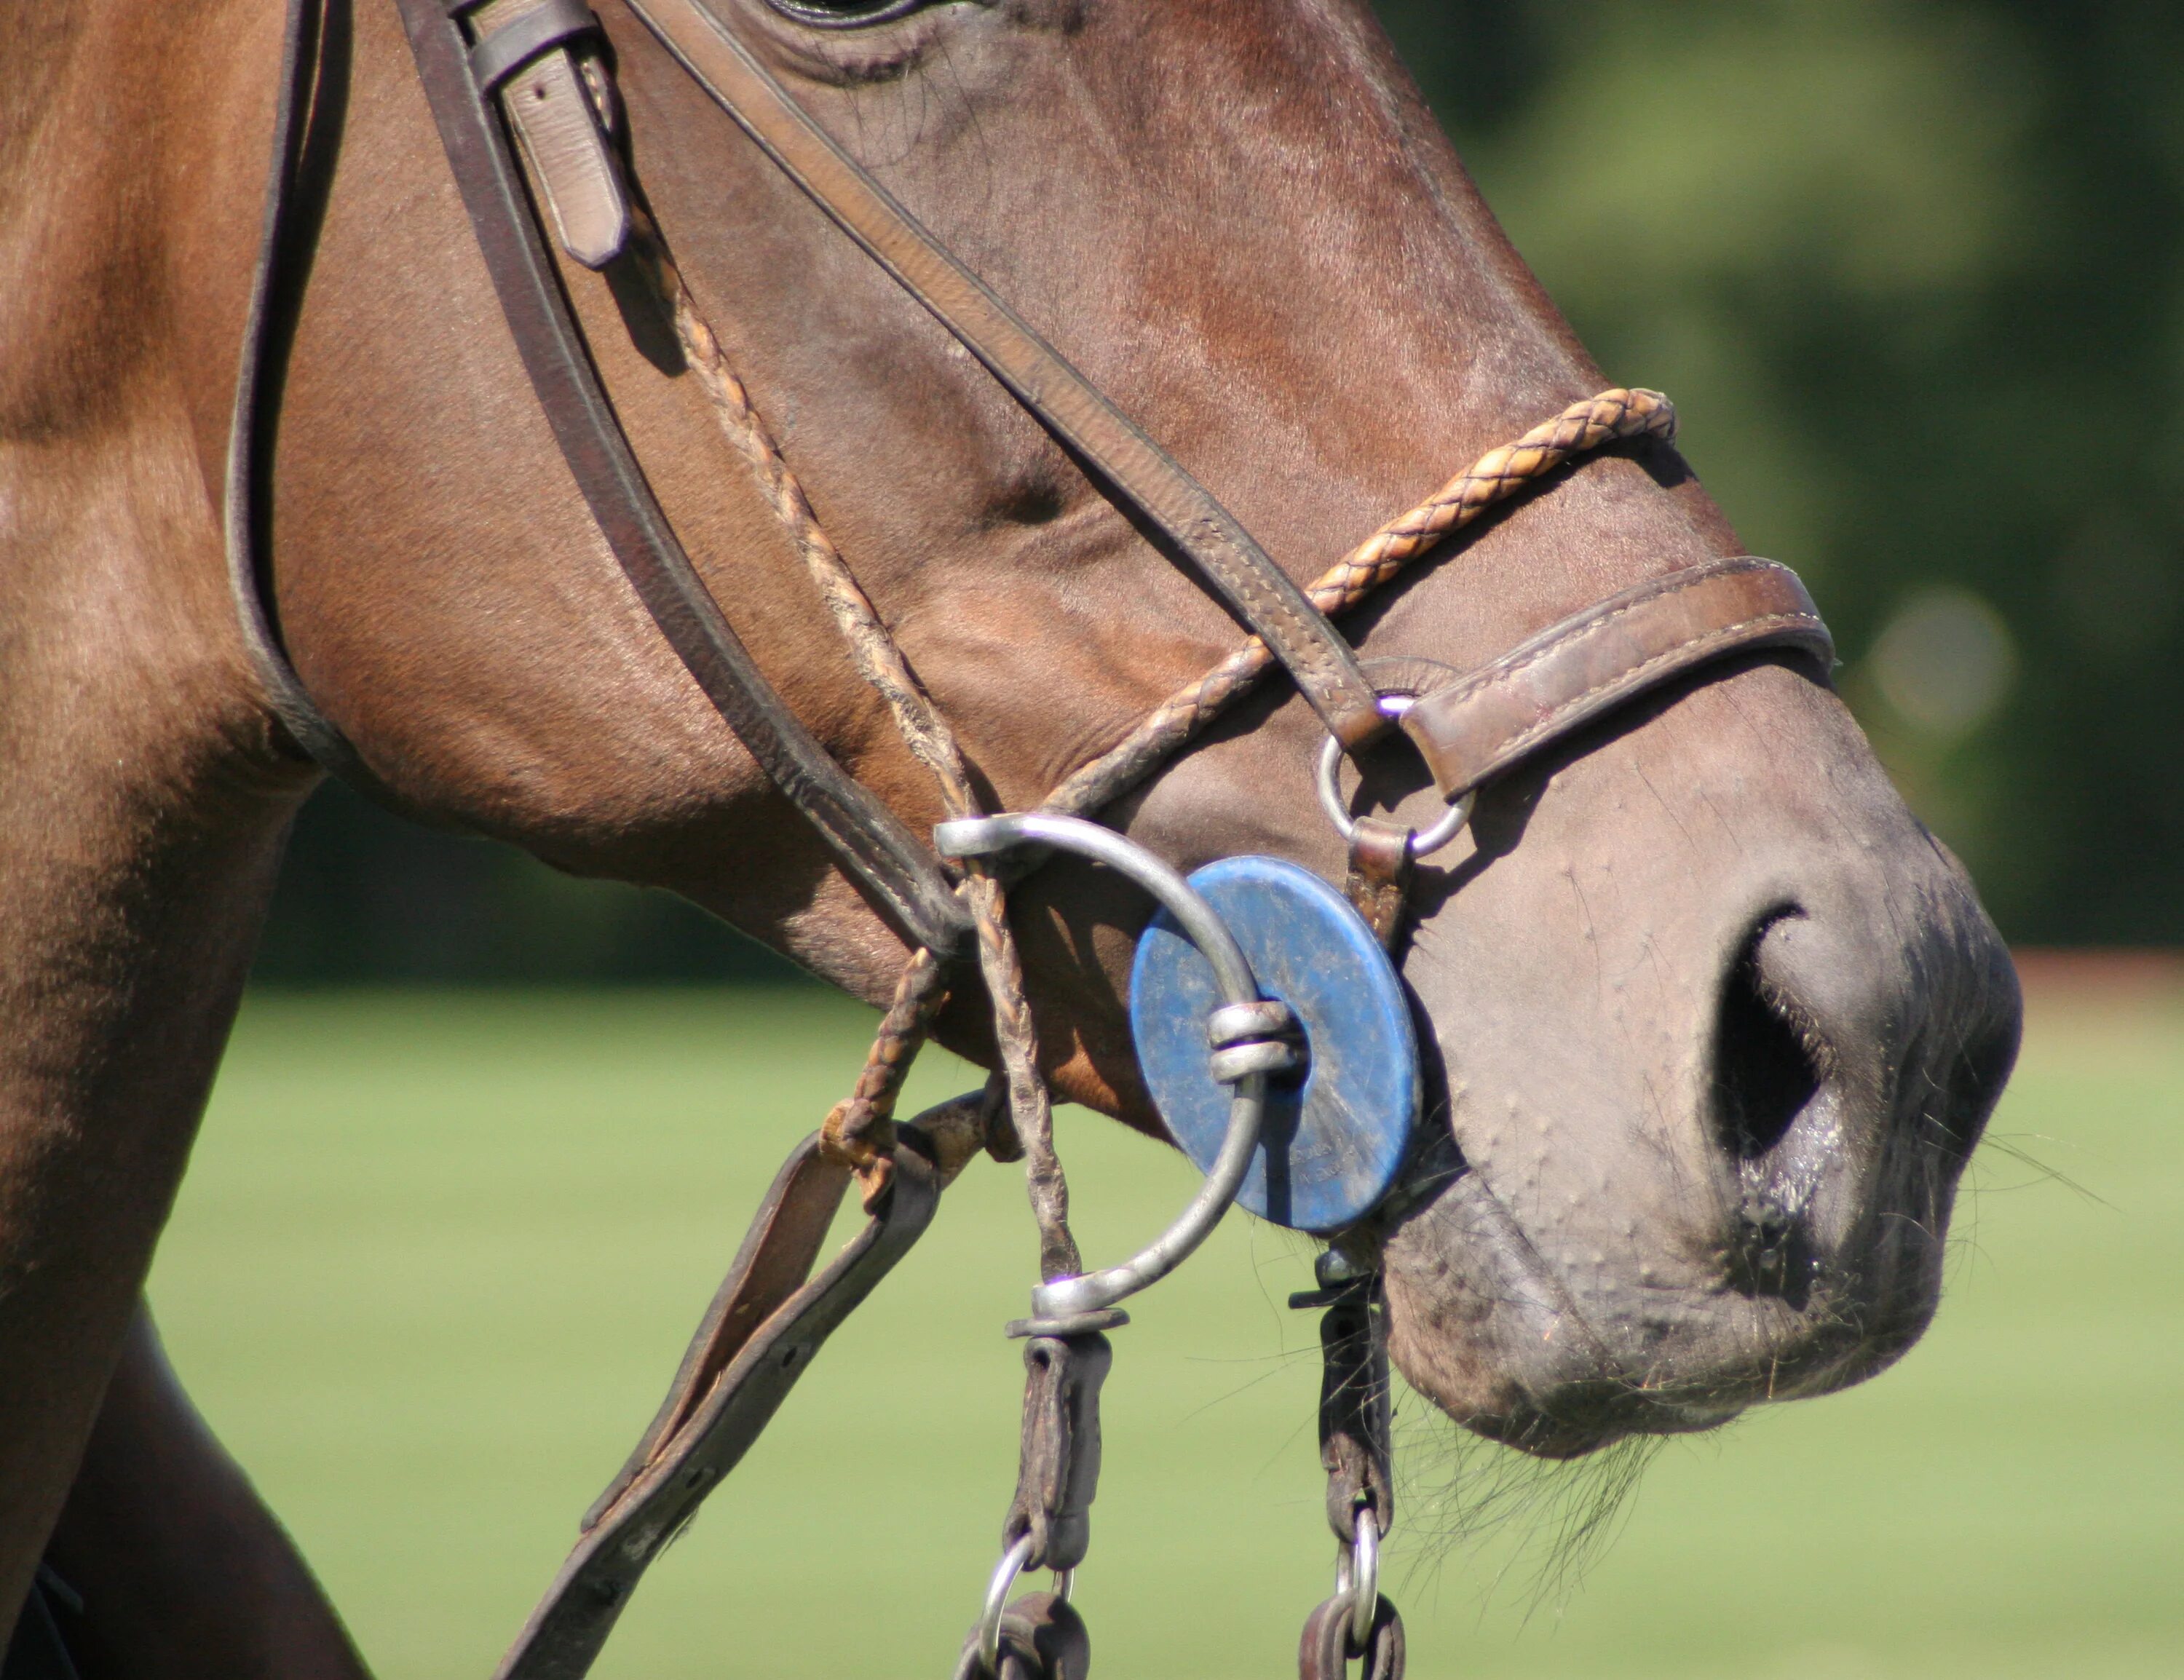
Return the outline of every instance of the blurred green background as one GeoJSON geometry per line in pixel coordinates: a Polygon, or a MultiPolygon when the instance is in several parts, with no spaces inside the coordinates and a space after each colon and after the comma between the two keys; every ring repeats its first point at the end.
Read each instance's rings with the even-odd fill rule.
{"type": "MultiPolygon", "coordinates": [[[[387,1680],[479,1680],[504,1647],[650,1412],[774,1163],[840,1093],[871,1027],[867,1013],[822,992],[382,992],[253,998],[154,1276],[151,1294],[184,1379],[298,1535],[387,1680]]],[[[1761,1412],[1719,1435],[1663,1446],[1581,1579],[1557,1539],[1630,1461],[1552,1473],[1483,1445],[1467,1451],[1407,1398],[1399,1417],[1400,1516],[1391,1588],[1408,1618],[1415,1676],[1543,1680],[2153,1680],[2184,1672],[2184,995],[2036,1010],[2026,1061],[1973,1169],[1937,1326],[1896,1371],[1847,1394],[1761,1412]],[[1452,1538],[1481,1505],[1513,1520],[1475,1545],[1452,1538]],[[2024,1165],[2029,1151],[2082,1188],[2024,1165]]],[[[978,1603],[1012,1484],[1021,1366],[999,1326],[1022,1310],[1034,1246],[1018,1171],[979,1162],[950,1193],[932,1232],[827,1349],[748,1460],[639,1591],[599,1672],[606,1679],[944,1675],[978,1603]]],[[[1293,1672],[1295,1630],[1332,1569],[1315,1455],[1313,1318],[1282,1305],[1310,1276],[1301,1240],[1234,1215],[1186,1271],[1134,1305],[1106,1394],[1106,1465],[1080,1594],[1103,1674],[1135,1680],[1256,1680],[1293,1672]]],[[[1167,1151],[1074,1110],[1060,1121],[1087,1251],[1111,1256],[1151,1232],[1190,1193],[1193,1176],[1167,1151]]],[[[970,1081],[935,1057],[913,1095],[939,1097],[970,1081]]]]}
{"type": "MultiPolygon", "coordinates": [[[[2156,0],[1380,0],[1379,9],[1509,231],[1616,381],[1666,389],[1681,409],[1684,448],[1753,548],[1803,572],[1841,640],[1844,690],[1920,814],[1970,862],[2003,931],[2017,943],[2184,943],[2184,415],[2171,384],[2184,358],[2184,8],[2156,0]]],[[[569,882],[510,852],[409,829],[331,788],[304,813],[259,971],[268,979],[690,980],[778,975],[780,966],[664,896],[569,882]]]]}

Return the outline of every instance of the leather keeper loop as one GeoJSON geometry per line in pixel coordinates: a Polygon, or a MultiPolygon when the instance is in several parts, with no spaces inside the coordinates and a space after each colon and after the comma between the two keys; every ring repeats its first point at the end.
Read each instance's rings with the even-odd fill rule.
{"type": "Polygon", "coordinates": [[[603,33],[598,19],[583,0],[543,0],[540,5],[474,43],[468,53],[472,74],[481,92],[489,93],[538,56],[577,36],[603,33]]]}

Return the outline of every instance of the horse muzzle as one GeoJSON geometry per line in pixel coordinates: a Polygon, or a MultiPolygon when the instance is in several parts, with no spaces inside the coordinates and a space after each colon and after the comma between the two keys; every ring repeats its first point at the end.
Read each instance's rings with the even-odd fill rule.
{"type": "Polygon", "coordinates": [[[1551,1456],[1579,1453],[1624,1434],[1704,1428],[1754,1403],[1822,1393],[1875,1374],[1914,1343],[1934,1313],[1954,1188],[2014,1057],[2020,1006],[2008,956],[1960,869],[1912,819],[1880,775],[1726,772],[1761,737],[1807,739],[1823,749],[1852,728],[1836,702],[1788,671],[1763,665],[1700,685],[1490,789],[1474,821],[1480,839],[1461,890],[1428,903],[1405,970],[1436,1031],[1428,1049],[1429,1138],[1380,1223],[1396,1364],[1443,1409],[1479,1432],[1551,1456]]]}

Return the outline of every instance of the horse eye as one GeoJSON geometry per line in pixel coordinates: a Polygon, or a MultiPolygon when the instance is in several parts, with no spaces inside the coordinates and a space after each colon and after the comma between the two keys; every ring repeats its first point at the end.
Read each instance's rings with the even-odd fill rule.
{"type": "Polygon", "coordinates": [[[817,28],[855,28],[891,21],[910,14],[928,3],[930,0],[766,0],[773,10],[794,20],[817,28]]]}

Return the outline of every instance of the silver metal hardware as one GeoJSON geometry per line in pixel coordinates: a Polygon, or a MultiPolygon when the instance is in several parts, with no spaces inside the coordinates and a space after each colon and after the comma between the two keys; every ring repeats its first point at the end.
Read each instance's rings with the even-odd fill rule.
{"type": "MultiPolygon", "coordinates": [[[[1224,1007],[1262,1004],[1247,960],[1219,916],[1176,871],[1152,854],[1113,831],[1078,818],[1033,813],[954,820],[934,828],[935,848],[950,857],[989,856],[1025,845],[1042,845],[1101,861],[1146,889],[1172,915],[1211,965],[1224,1007]]],[[[1260,1069],[1239,1071],[1232,1086],[1230,1115],[1221,1149],[1197,1194],[1165,1232],[1135,1255],[1116,1266],[1042,1284],[1032,1291],[1033,1317],[1050,1320],[1113,1306],[1166,1276],[1200,1245],[1234,1199],[1257,1145],[1264,1117],[1267,1074],[1260,1069]]]]}
{"type": "Polygon", "coordinates": [[[1379,1599],[1379,1524],[1372,1507],[1361,1505],[1357,1510],[1351,1544],[1340,1549],[1337,1566],[1336,1596],[1350,1595],[1351,1604],[1350,1632],[1352,1648],[1361,1652],[1368,1648],[1379,1599]]]}
{"type": "Polygon", "coordinates": [[[1300,1064],[1296,1046],[1275,1041],[1260,1041],[1243,1043],[1212,1052],[1208,1060],[1215,1082],[1233,1086],[1250,1074],[1291,1073],[1300,1064]]]}
{"type": "Polygon", "coordinates": [[[1268,1000],[1244,1004],[1225,1004],[1214,1010],[1206,1019],[1206,1036],[1209,1045],[1216,1050],[1253,1040],[1296,1037],[1301,1029],[1292,1010],[1280,1000],[1268,1000]]]}
{"type": "Polygon", "coordinates": [[[1213,1010],[1207,1020],[1207,1039],[1212,1051],[1209,1063],[1216,1082],[1231,1086],[1248,1072],[1290,1073],[1299,1071],[1304,1061],[1301,1028],[1290,1008],[1278,999],[1245,1005],[1226,1004],[1213,1010]]]}
{"type": "Polygon", "coordinates": [[[1318,1256],[1314,1264],[1315,1282],[1323,1289],[1331,1289],[1371,1276],[1378,1268],[1373,1260],[1361,1260],[1340,1247],[1330,1247],[1318,1256]]]}
{"type": "Polygon", "coordinates": [[[998,1675],[1000,1624],[1009,1594],[1029,1556],[1034,1542],[1033,1535],[1028,1532],[1015,1543],[998,1563],[989,1585],[978,1626],[978,1655],[983,1672],[989,1676],[998,1675]]]}
{"type": "MultiPolygon", "coordinates": [[[[1346,843],[1351,839],[1357,828],[1340,788],[1338,771],[1345,752],[1340,740],[1330,734],[1321,751],[1317,766],[1316,789],[1323,811],[1346,843]]],[[[1426,829],[1412,831],[1407,846],[1412,859],[1425,857],[1446,847],[1460,833],[1470,818],[1477,794],[1473,789],[1449,804],[1444,815],[1426,829]]],[[[1407,695],[1383,695],[1379,704],[1384,715],[1398,720],[1414,704],[1415,697],[1407,695]]]]}

